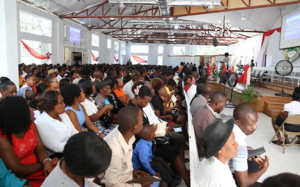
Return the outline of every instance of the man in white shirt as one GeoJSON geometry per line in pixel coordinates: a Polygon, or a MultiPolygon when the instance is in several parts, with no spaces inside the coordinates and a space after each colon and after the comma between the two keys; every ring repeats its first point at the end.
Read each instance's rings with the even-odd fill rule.
{"type": "MultiPolygon", "coordinates": [[[[296,87],[294,90],[293,96],[292,97],[293,101],[284,105],[284,111],[280,112],[276,118],[272,118],[272,125],[275,132],[279,131],[275,128],[275,124],[276,125],[280,127],[286,118],[291,115],[295,115],[300,114],[300,87],[296,87]]],[[[300,121],[299,124],[285,124],[285,129],[289,131],[296,132],[300,132],[300,125],[299,127],[300,121]]],[[[279,132],[277,135],[278,140],[273,141],[274,144],[280,145],[283,143],[279,132]]],[[[285,135],[285,143],[289,143],[289,140],[287,135],[285,135]]]]}
{"type": "Polygon", "coordinates": [[[140,81],[140,75],[138,74],[133,74],[131,77],[131,81],[128,82],[124,85],[123,90],[126,95],[132,99],[134,99],[135,96],[134,95],[132,91],[132,86],[136,83],[140,81]]]}
{"type": "Polygon", "coordinates": [[[203,143],[203,152],[205,157],[202,161],[199,167],[199,171],[197,174],[197,182],[200,187],[236,187],[236,185],[231,172],[226,162],[237,155],[237,150],[238,144],[235,140],[234,132],[233,134],[232,130],[234,125],[234,120],[232,119],[224,123],[218,120],[217,120],[212,123],[202,132],[201,136],[201,140],[203,143]]]}
{"type": "Polygon", "coordinates": [[[56,78],[57,78],[57,81],[60,82],[60,80],[64,78],[66,73],[65,69],[61,69],[59,73],[56,78]]]}
{"type": "Polygon", "coordinates": [[[229,161],[229,163],[231,170],[234,174],[235,179],[238,186],[243,187],[258,187],[260,184],[256,181],[267,171],[269,164],[267,155],[265,158],[261,157],[259,162],[256,160],[252,161],[248,161],[248,148],[245,140],[247,135],[253,134],[257,127],[258,115],[255,109],[251,105],[243,103],[237,106],[234,110],[234,114],[235,124],[233,130],[235,137],[235,141],[239,144],[237,157],[235,157],[229,161]]]}
{"type": "Polygon", "coordinates": [[[104,182],[107,187],[139,187],[151,184],[152,177],[148,174],[142,171],[137,170],[133,170],[132,160],[133,150],[132,144],[134,143],[135,139],[134,135],[135,135],[141,131],[143,127],[143,119],[141,110],[137,107],[131,106],[127,106],[119,111],[117,119],[119,124],[119,126],[109,133],[104,139],[108,144],[112,150],[112,159],[110,164],[106,172],[104,182]]]}

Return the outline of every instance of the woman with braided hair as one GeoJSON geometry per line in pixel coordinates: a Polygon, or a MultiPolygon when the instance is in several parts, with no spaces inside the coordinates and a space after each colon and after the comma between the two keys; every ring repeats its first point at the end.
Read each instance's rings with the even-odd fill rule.
{"type": "Polygon", "coordinates": [[[35,125],[30,118],[30,111],[26,100],[21,97],[16,96],[12,97],[10,96],[5,98],[0,101],[0,157],[8,168],[14,172],[17,177],[26,179],[30,181],[31,186],[35,187],[39,187],[50,173],[53,170],[52,161],[48,156],[47,153],[41,141],[39,134],[35,125]]]}

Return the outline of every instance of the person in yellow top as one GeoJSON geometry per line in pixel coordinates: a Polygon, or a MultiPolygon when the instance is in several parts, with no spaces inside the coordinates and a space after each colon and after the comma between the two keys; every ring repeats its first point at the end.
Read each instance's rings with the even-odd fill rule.
{"type": "Polygon", "coordinates": [[[167,83],[166,87],[165,88],[169,96],[169,102],[167,104],[168,107],[175,107],[176,105],[176,100],[177,100],[175,96],[176,82],[175,83],[174,79],[170,79],[167,83]]]}
{"type": "Polygon", "coordinates": [[[23,64],[19,64],[19,68],[18,66],[19,70],[19,88],[21,88],[24,84],[23,77],[22,76],[24,68],[23,64]]]}

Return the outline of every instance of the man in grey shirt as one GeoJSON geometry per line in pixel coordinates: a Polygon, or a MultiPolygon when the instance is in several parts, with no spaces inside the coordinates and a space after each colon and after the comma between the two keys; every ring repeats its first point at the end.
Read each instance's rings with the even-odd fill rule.
{"type": "Polygon", "coordinates": [[[225,55],[225,59],[224,57],[223,62],[224,63],[228,71],[229,65],[229,55],[226,51],[225,55]]]}
{"type": "Polygon", "coordinates": [[[212,85],[210,84],[205,84],[199,83],[197,86],[197,91],[196,95],[192,99],[190,104],[191,106],[191,113],[193,117],[194,115],[198,109],[203,108],[208,102],[211,96],[214,91],[214,89],[212,85]]]}

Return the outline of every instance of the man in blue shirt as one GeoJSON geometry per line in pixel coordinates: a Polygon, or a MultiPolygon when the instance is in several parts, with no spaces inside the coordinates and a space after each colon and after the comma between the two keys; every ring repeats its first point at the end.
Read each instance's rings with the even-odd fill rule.
{"type": "Polygon", "coordinates": [[[161,177],[163,181],[167,183],[169,187],[170,186],[178,186],[181,182],[182,179],[174,175],[172,170],[168,165],[162,158],[153,156],[152,147],[153,144],[151,140],[155,138],[155,131],[157,130],[157,126],[155,125],[144,125],[144,126],[141,132],[137,135],[141,138],[137,143],[133,152],[132,163],[133,163],[133,167],[135,170],[140,169],[142,168],[152,176],[154,176],[161,177]]]}

